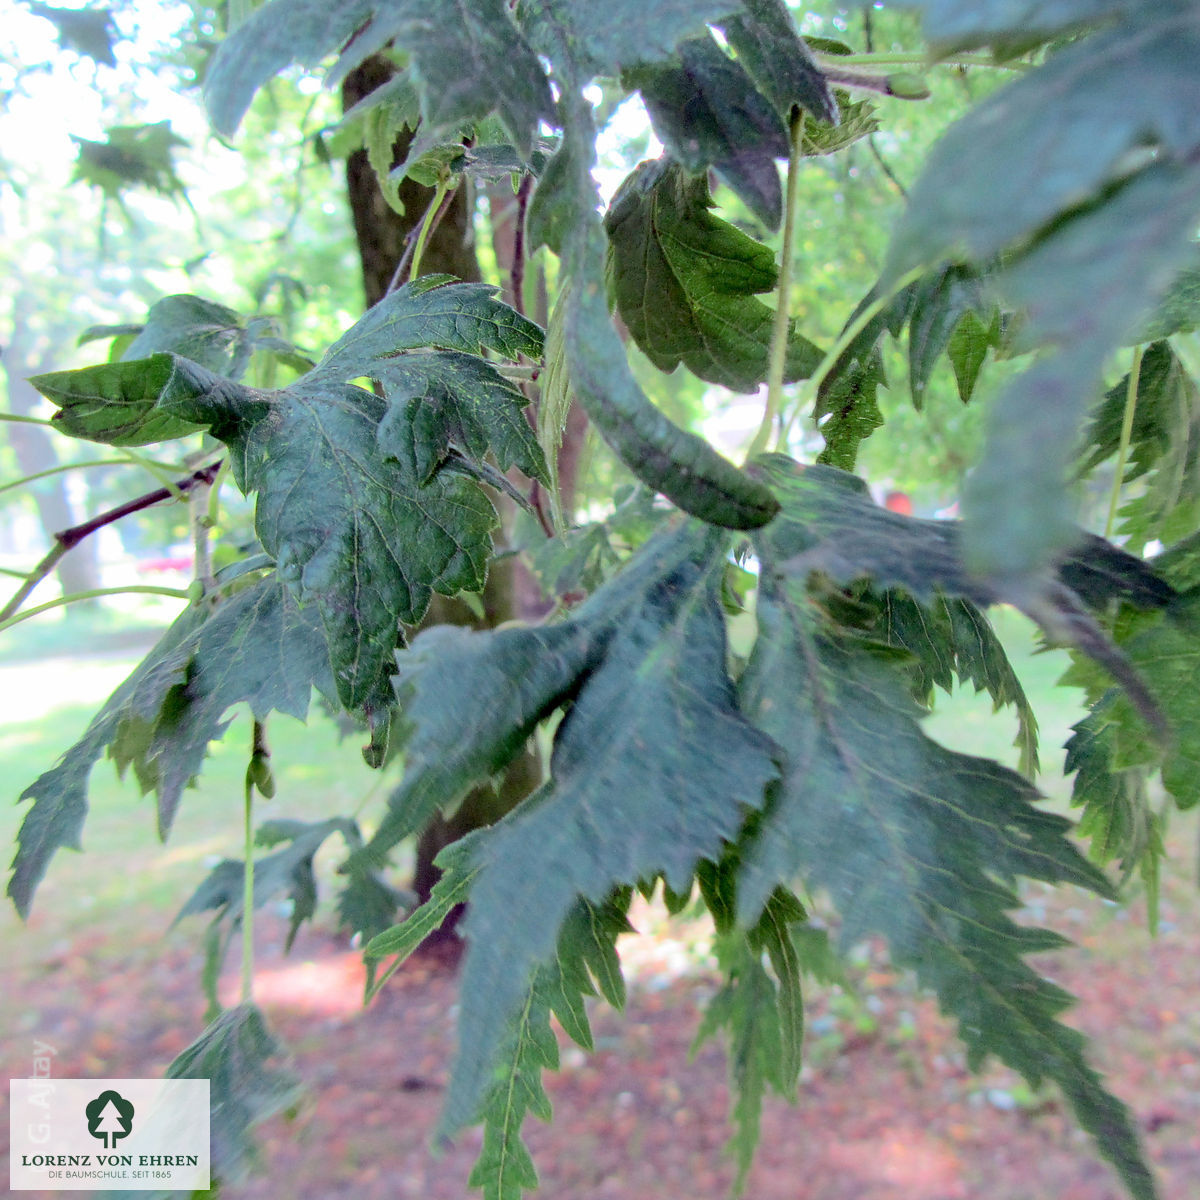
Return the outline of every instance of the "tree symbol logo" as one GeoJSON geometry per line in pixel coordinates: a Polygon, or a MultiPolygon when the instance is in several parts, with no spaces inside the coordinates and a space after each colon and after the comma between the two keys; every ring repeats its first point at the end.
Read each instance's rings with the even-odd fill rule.
{"type": "Polygon", "coordinates": [[[103,1092],[85,1106],[85,1112],[89,1132],[92,1136],[102,1140],[106,1149],[112,1150],[118,1140],[131,1134],[135,1109],[134,1104],[112,1089],[103,1092]]]}

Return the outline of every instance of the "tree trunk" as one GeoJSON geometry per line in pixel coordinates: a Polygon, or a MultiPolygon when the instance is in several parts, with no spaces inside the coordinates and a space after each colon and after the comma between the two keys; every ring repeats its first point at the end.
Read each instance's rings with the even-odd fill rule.
{"type": "MultiPolygon", "coordinates": [[[[347,162],[347,186],[361,260],[367,306],[377,303],[385,294],[410,237],[414,235],[432,199],[433,191],[406,178],[399,192],[405,211],[401,216],[386,204],[364,150],[355,152],[347,162]]],[[[432,862],[442,848],[474,829],[494,822],[510,810],[541,781],[541,766],[536,752],[519,755],[496,785],[473,789],[450,818],[436,817],[419,837],[413,886],[420,900],[426,900],[440,873],[432,862]]],[[[423,251],[422,273],[449,273],[467,281],[480,279],[466,188],[460,188],[423,251]]],[[[435,595],[423,625],[450,623],[477,628],[491,628],[520,615],[514,580],[516,567],[511,557],[492,563],[482,600],[485,617],[481,621],[464,603],[435,595]]],[[[348,108],[391,78],[393,67],[378,55],[369,59],[348,76],[343,86],[343,106],[348,108]]],[[[394,146],[394,162],[403,160],[410,138],[404,135],[394,146]]],[[[457,938],[454,931],[460,912],[444,924],[441,939],[457,938]]]]}
{"type": "MultiPolygon", "coordinates": [[[[41,525],[49,546],[55,534],[77,524],[81,517],[74,512],[67,491],[65,474],[56,474],[34,482],[26,490],[33,498],[41,525]]],[[[26,378],[48,367],[29,361],[23,352],[21,329],[15,329],[11,343],[6,349],[3,360],[8,380],[9,409],[17,415],[33,415],[40,404],[41,396],[26,378]]],[[[31,475],[58,466],[59,462],[54,443],[44,428],[35,424],[9,423],[7,432],[21,475],[31,475]]],[[[94,590],[100,586],[97,546],[94,538],[87,538],[80,543],[59,562],[56,572],[64,596],[94,590]]]]}

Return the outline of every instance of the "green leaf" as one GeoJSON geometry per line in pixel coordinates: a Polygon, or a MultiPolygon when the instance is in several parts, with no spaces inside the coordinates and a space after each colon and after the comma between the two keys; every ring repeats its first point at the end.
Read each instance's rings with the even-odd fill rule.
{"type": "Polygon", "coordinates": [[[951,335],[946,347],[946,351],[953,368],[959,397],[965,403],[970,402],[981,369],[989,349],[998,349],[1001,344],[1001,321],[999,312],[995,311],[986,326],[973,311],[965,313],[951,335]]]}
{"type": "Polygon", "coordinates": [[[1152,809],[1146,785],[1148,770],[1143,766],[1119,768],[1114,763],[1114,725],[1110,715],[1116,696],[1114,692],[1095,705],[1089,715],[1073,726],[1073,734],[1066,744],[1065,774],[1075,773],[1072,795],[1072,805],[1083,809],[1077,828],[1078,836],[1088,839],[1091,856],[1101,865],[1119,858],[1128,876],[1137,865],[1147,865],[1163,854],[1157,819],[1152,809]]]}
{"type": "Polygon", "coordinates": [[[601,7],[587,0],[520,0],[516,18],[536,49],[560,66],[564,65],[564,48],[569,46],[570,67],[576,75],[618,76],[623,68],[670,58],[682,40],[705,33],[705,25],[741,9],[745,0],[660,0],[652,5],[623,0],[615,6],[601,7]]]}
{"type": "Polygon", "coordinates": [[[1076,30],[1128,12],[1130,5],[1122,0],[970,0],[899,0],[899,7],[916,8],[923,10],[925,35],[944,54],[989,44],[1001,49],[1034,45],[1058,33],[1076,30]]]}
{"type": "Polygon", "coordinates": [[[1029,313],[1023,334],[1030,343],[1050,343],[1056,350],[1008,386],[991,409],[986,451],[964,487],[963,506],[970,569],[982,575],[1026,579],[1053,559],[1074,538],[1068,483],[1069,467],[1077,452],[1079,433],[1106,357],[1143,318],[1172,277],[1191,239],[1200,209],[1200,166],[1160,162],[1147,167],[1097,205],[1064,222],[1005,270],[1000,283],[1015,304],[1029,313]]]}
{"type": "Polygon", "coordinates": [[[973,1070],[994,1053],[1036,1087],[1048,1076],[1060,1084],[1081,1123],[1116,1167],[1133,1195],[1148,1200],[1156,1194],[1131,1118],[1084,1060],[1082,1036],[1054,1020],[1071,997],[1032,971],[1023,956],[1062,945],[1058,935],[1018,925],[1007,914],[1020,906],[1015,887],[1018,876],[1080,885],[1110,897],[1110,885],[1065,839],[1070,822],[1035,806],[1036,793],[1021,777],[994,763],[954,753],[923,737],[901,660],[884,648],[823,627],[791,562],[791,546],[766,534],[758,543],[763,572],[758,604],[759,638],[741,686],[745,709],[786,752],[784,774],[742,855],[738,904],[744,920],[754,920],[774,888],[801,874],[807,887],[827,890],[841,914],[846,945],[875,934],[887,938],[893,959],[937,993],[943,1010],[957,1019],[973,1070]]]}
{"type": "Polygon", "coordinates": [[[259,1165],[260,1156],[251,1136],[252,1128],[275,1114],[294,1108],[302,1092],[297,1077],[283,1064],[284,1048],[269,1030],[259,1009],[247,1003],[225,1011],[167,1067],[167,1079],[207,1079],[210,1084],[211,1173],[224,1184],[241,1184],[259,1165]]]}
{"type": "MultiPolygon", "coordinates": [[[[974,271],[960,267],[946,267],[923,278],[915,286],[908,320],[909,382],[914,405],[919,409],[937,361],[942,353],[949,350],[954,334],[969,317],[982,332],[980,317],[992,318],[994,306],[985,295],[979,275],[974,271]]],[[[974,381],[971,364],[976,376],[983,357],[975,364],[973,360],[980,346],[966,348],[973,362],[962,364],[969,384],[964,399],[969,398],[974,381]]],[[[960,367],[956,362],[955,369],[962,397],[964,379],[958,376],[960,367]]]]}
{"type": "Polygon", "coordinates": [[[529,402],[519,389],[483,359],[465,354],[443,352],[406,354],[376,363],[374,370],[384,385],[391,406],[379,425],[378,446],[397,461],[415,485],[426,486],[454,448],[476,464],[483,464],[490,449],[502,471],[516,466],[528,476],[548,482],[546,460],[523,410],[529,402]]]}
{"type": "MultiPolygon", "coordinates": [[[[668,158],[642,164],[623,182],[603,221],[609,238],[608,276],[618,312],[640,348],[661,371],[670,372],[681,363],[701,378],[743,392],[754,391],[765,379],[775,311],[754,297],[776,287],[774,252],[711,213],[712,202],[705,177],[693,178],[668,158]]],[[[790,383],[810,375],[821,359],[820,350],[792,329],[783,379],[790,383]]]]}
{"type": "Polygon", "coordinates": [[[574,905],[561,930],[554,959],[536,970],[531,986],[507,1027],[499,1060],[505,1065],[497,1069],[480,1109],[485,1131],[483,1145],[468,1184],[483,1189],[484,1200],[519,1200],[526,1190],[537,1188],[537,1173],[519,1131],[528,1112],[548,1121],[551,1116],[551,1104],[540,1079],[543,1069],[558,1069],[558,1046],[548,1018],[553,1013],[567,1032],[585,1049],[592,1049],[592,1038],[583,998],[596,994],[591,982],[598,969],[605,974],[611,965],[620,979],[615,947],[616,937],[631,930],[625,912],[629,897],[618,899],[596,906],[580,901],[574,905]]]}
{"type": "Polygon", "coordinates": [[[471,1119],[495,1062],[505,1023],[519,1005],[531,971],[549,957],[576,897],[601,902],[615,886],[661,874],[676,892],[688,888],[699,859],[720,857],[725,841],[734,838],[747,813],[761,805],[764,785],[775,773],[770,742],[750,728],[736,709],[725,669],[725,635],[719,588],[724,565],[722,536],[691,524],[669,541],[652,541],[635,560],[642,585],[636,589],[620,578],[597,594],[573,622],[593,621],[607,609],[615,623],[600,660],[579,683],[573,705],[557,729],[549,783],[488,832],[473,859],[479,869],[465,923],[469,947],[464,963],[459,1048],[442,1124],[449,1131],[471,1119]],[[534,869],[529,854],[535,848],[538,861],[554,861],[553,873],[534,869]]]}
{"type": "Polygon", "coordinates": [[[769,99],[783,118],[789,118],[793,106],[803,107],[819,121],[836,127],[840,118],[838,104],[829,85],[805,42],[797,32],[791,14],[782,0],[743,0],[743,10],[720,23],[739,61],[756,83],[760,92],[769,99]]]}
{"type": "Polygon", "coordinates": [[[622,343],[609,320],[603,285],[604,235],[595,225],[575,235],[566,266],[574,284],[568,302],[566,340],[568,365],[576,396],[608,444],[644,484],[665,495],[684,510],[713,524],[734,528],[754,528],[770,520],[777,510],[777,502],[768,490],[719,456],[707,442],[678,428],[649,403],[630,372],[622,343]]]}
{"type": "Polygon", "coordinates": [[[80,739],[55,766],[22,792],[21,799],[34,801],[22,824],[8,892],[23,915],[28,913],[33,893],[55,851],[62,846],[78,849],[87,807],[87,784],[92,767],[107,749],[121,771],[132,765],[143,791],[157,791],[160,833],[167,834],[184,788],[200,770],[210,741],[222,736],[227,725],[222,719],[230,706],[247,701],[256,720],[275,710],[304,719],[313,685],[329,696],[334,690],[325,638],[312,609],[302,610],[272,574],[235,594],[206,619],[203,606],[186,609],[128,680],[116,690],[80,739]]]}
{"type": "MultiPolygon", "coordinates": [[[[254,909],[260,908],[269,900],[281,894],[292,901],[289,929],[285,942],[285,952],[289,952],[301,923],[312,918],[316,908],[317,890],[312,861],[318,849],[334,833],[340,833],[348,842],[360,840],[354,823],[345,818],[333,818],[325,821],[310,823],[293,820],[266,821],[256,832],[256,843],[264,847],[286,841],[285,847],[254,860],[254,909]]],[[[177,914],[172,925],[188,916],[215,910],[218,922],[225,922],[231,930],[243,922],[245,865],[241,860],[225,859],[216,865],[177,914]]]]}
{"type": "Polygon", "coordinates": [[[694,174],[713,167],[766,227],[777,230],[782,216],[782,193],[775,159],[788,158],[789,144],[784,122],[771,103],[758,92],[744,67],[727,56],[710,36],[684,42],[678,47],[679,66],[642,66],[624,72],[621,80],[627,87],[639,89],[656,133],[673,157],[694,174]]]}
{"type": "Polygon", "coordinates": [[[390,365],[404,365],[393,361],[401,352],[428,348],[480,355],[487,349],[514,361],[520,354],[538,360],[544,347],[542,330],[496,298],[499,289],[491,285],[458,282],[448,275],[429,275],[406,284],[375,305],[330,347],[309,378],[342,382],[364,376],[386,381],[390,365]]]}
{"type": "Polygon", "coordinates": [[[300,600],[313,599],[324,623],[340,699],[349,708],[376,713],[392,704],[388,676],[401,622],[414,623],[423,615],[432,592],[480,591],[485,581],[496,511],[473,479],[449,470],[420,482],[439,461],[462,465],[450,452],[460,438],[467,456],[480,458],[489,445],[503,458],[545,475],[534,438],[517,424],[516,395],[483,360],[464,360],[489,349],[510,356],[541,353],[542,331],[494,298],[494,288],[431,276],[408,284],[375,306],[331,348],[317,367],[282,391],[245,388],[182,358],[167,356],[50,377],[52,388],[70,398],[77,431],[93,437],[146,438],[163,435],[163,417],[173,431],[206,427],[230,448],[235,479],[244,492],[259,491],[255,525],[261,541],[300,600]],[[399,415],[390,401],[342,381],[366,375],[398,390],[399,415]],[[432,347],[452,354],[406,354],[432,347]]]}
{"type": "Polygon", "coordinates": [[[1118,770],[1141,765],[1161,769],[1163,785],[1182,809],[1190,808],[1200,802],[1200,706],[1197,702],[1194,683],[1200,656],[1195,633],[1200,626],[1200,594],[1193,590],[1184,594],[1159,620],[1136,622],[1127,637],[1118,636],[1120,647],[1164,711],[1174,736],[1165,751],[1147,739],[1143,719],[1125,696],[1119,693],[1103,696],[1092,714],[1102,714],[1113,765],[1118,770]]]}
{"type": "Polygon", "coordinates": [[[174,150],[189,144],[171,132],[170,121],[164,121],[152,124],[111,126],[105,130],[107,140],[100,142],[71,135],[78,148],[73,181],[99,187],[104,194],[118,201],[125,188],[141,186],[165,196],[184,195],[185,189],[175,170],[173,159],[174,150]]]}
{"type": "Polygon", "coordinates": [[[528,151],[541,120],[552,120],[554,108],[548,84],[539,61],[512,21],[503,0],[401,0],[272,0],[243,23],[222,43],[205,78],[205,100],[215,129],[232,136],[257,89],[294,61],[312,67],[333,52],[342,52],[329,80],[335,84],[370,55],[389,43],[410,56],[410,72],[420,95],[421,114],[427,135],[451,130],[498,112],[521,151],[528,151]]]}
{"type": "Polygon", "coordinates": [[[1000,642],[983,613],[966,599],[941,597],[923,606],[902,592],[892,590],[880,597],[882,619],[877,634],[887,645],[907,649],[918,661],[919,673],[913,695],[928,708],[935,685],[951,693],[954,677],[972,684],[976,692],[985,691],[993,698],[995,710],[1011,705],[1016,710],[1018,729],[1015,745],[1019,747],[1022,772],[1032,777],[1039,770],[1037,718],[1000,642]]]}
{"type": "MultiPolygon", "coordinates": [[[[1190,510],[1200,499],[1200,392],[1167,340],[1147,346],[1139,366],[1125,484],[1147,475],[1146,485],[1133,506],[1125,510],[1121,533],[1137,548],[1152,538],[1161,535],[1164,523],[1181,505],[1190,510]]],[[[1084,436],[1085,454],[1079,471],[1088,472],[1118,452],[1129,387],[1128,375],[1109,391],[1093,414],[1084,436]]]]}
{"type": "Polygon", "coordinates": [[[500,772],[522,749],[539,722],[566,700],[599,651],[604,632],[593,630],[590,620],[578,619],[555,626],[507,629],[483,633],[449,625],[434,626],[418,635],[407,650],[397,653],[396,690],[413,730],[405,740],[405,775],[400,786],[389,799],[389,810],[363,852],[363,861],[379,866],[392,846],[425,826],[440,806],[452,806],[474,786],[500,772]]]}
{"type": "Polygon", "coordinates": [[[109,363],[82,369],[47,373],[31,377],[30,382],[60,410],[53,418],[57,427],[70,436],[117,446],[140,445],[187,436],[202,429],[203,425],[183,420],[157,408],[158,396],[169,390],[175,373],[175,360],[169,354],[156,354],[151,357],[130,362],[109,363]]]}
{"type": "Polygon", "coordinates": [[[112,45],[119,35],[113,20],[113,9],[81,9],[61,8],[35,2],[27,5],[33,14],[51,21],[58,30],[59,43],[63,48],[91,58],[97,63],[111,67],[117,66],[112,45]]]}
{"type": "MultiPolygon", "coordinates": [[[[1164,159],[1184,158],[1200,146],[1200,80],[1193,68],[1200,55],[1200,10],[1191,4],[1164,3],[1133,6],[1125,19],[1050,56],[1035,70],[993,94],[955,124],[930,154],[894,240],[889,271],[893,278],[914,267],[960,251],[982,262],[1089,198],[1121,175],[1125,156],[1148,141],[1161,147],[1164,159]]],[[[1021,9],[1045,9],[1044,5],[1021,4],[1021,9]]]]}
{"type": "Polygon", "coordinates": [[[1177,276],[1144,327],[1133,336],[1135,344],[1166,338],[1181,332],[1192,332],[1200,327],[1200,264],[1185,267],[1177,276]]]}

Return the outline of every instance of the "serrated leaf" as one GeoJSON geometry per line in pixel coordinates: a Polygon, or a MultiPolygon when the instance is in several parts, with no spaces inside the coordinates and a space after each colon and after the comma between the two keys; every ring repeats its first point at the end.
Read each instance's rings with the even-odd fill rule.
{"type": "Polygon", "coordinates": [[[782,214],[782,194],[776,159],[788,157],[789,141],[783,121],[771,103],[759,93],[743,67],[727,56],[710,36],[686,41],[678,47],[679,66],[643,66],[626,71],[621,78],[626,86],[639,89],[656,133],[675,159],[694,174],[713,167],[768,229],[778,229],[782,214]]]}
{"type": "Polygon", "coordinates": [[[130,362],[109,363],[81,369],[46,373],[31,377],[29,382],[61,410],[53,418],[57,428],[71,436],[116,446],[139,445],[186,436],[201,430],[202,425],[182,420],[157,408],[157,399],[168,386],[174,373],[174,360],[169,354],[156,354],[151,357],[130,362]]]}
{"type": "MultiPolygon", "coordinates": [[[[681,362],[698,377],[743,392],[753,391],[765,380],[775,311],[754,297],[776,287],[775,253],[710,212],[712,203],[705,177],[691,178],[679,164],[665,158],[640,164],[616,193],[603,221],[608,237],[608,278],[618,311],[639,347],[661,371],[672,372],[681,362]]],[[[821,351],[792,328],[783,378],[790,383],[810,375],[821,359],[821,351]]]]}
{"type": "Polygon", "coordinates": [[[1144,343],[1166,338],[1181,332],[1192,332],[1200,327],[1200,265],[1191,265],[1180,271],[1146,323],[1134,336],[1135,343],[1144,343]]]}
{"type": "Polygon", "coordinates": [[[1200,209],[1200,166],[1160,162],[1147,167],[1105,199],[1062,224],[1004,270],[999,284],[1018,307],[1027,311],[1026,344],[1048,343],[1055,349],[1007,387],[991,409],[985,454],[964,485],[963,508],[970,566],[977,574],[1016,579],[1031,577],[1073,539],[1068,481],[1069,468],[1077,450],[1080,429],[1106,357],[1149,310],[1172,276],[1191,239],[1200,209]]]}
{"type": "Polygon", "coordinates": [[[186,1049],[167,1067],[167,1079],[208,1079],[210,1086],[211,1173],[224,1184],[239,1184],[259,1165],[260,1156],[250,1133],[254,1127],[270,1117],[295,1105],[302,1091],[298,1079],[283,1062],[285,1050],[270,1031],[259,1009],[249,1003],[226,1010],[186,1049]]]}
{"type": "MultiPolygon", "coordinates": [[[[1167,521],[1181,505],[1190,511],[1200,499],[1200,392],[1167,340],[1149,345],[1140,359],[1124,483],[1147,475],[1145,489],[1123,513],[1121,532],[1133,549],[1143,546],[1153,537],[1161,537],[1167,521]]],[[[1084,458],[1079,471],[1088,472],[1119,450],[1130,382],[1128,374],[1108,392],[1092,416],[1084,436],[1084,458]]]]}
{"type": "Polygon", "coordinates": [[[787,567],[790,549],[767,536],[758,545],[764,571],[758,602],[759,638],[741,685],[746,710],[786,752],[785,774],[742,856],[738,903],[745,920],[754,920],[774,887],[801,874],[808,887],[827,890],[841,914],[846,945],[875,934],[887,938],[893,959],[937,993],[943,1010],[957,1019],[972,1069],[993,1052],[1036,1087],[1047,1076],[1060,1084],[1080,1121],[1121,1174],[1132,1194],[1147,1200],[1156,1194],[1130,1115],[1084,1060],[1082,1036],[1054,1020],[1071,998],[1030,969],[1023,956],[1063,944],[1057,934],[1016,925],[1007,914],[1019,906],[1014,884],[1019,876],[1080,885],[1111,896],[1108,883],[1064,837],[1070,822],[1035,806],[1036,793],[1021,777],[994,763],[954,753],[923,737],[901,664],[884,648],[822,627],[799,578],[787,567]]]}
{"type": "MultiPolygon", "coordinates": [[[[578,896],[599,903],[614,886],[661,874],[676,891],[689,887],[698,859],[720,856],[725,840],[735,836],[746,814],[761,804],[763,787],[774,774],[770,743],[753,732],[736,710],[725,670],[725,635],[719,597],[723,537],[692,525],[677,535],[676,550],[663,561],[661,544],[652,543],[638,556],[644,569],[657,568],[619,607],[620,617],[599,661],[580,682],[575,701],[557,730],[549,783],[488,832],[474,858],[479,870],[465,924],[469,947],[464,963],[459,1049],[442,1123],[448,1131],[471,1119],[495,1060],[505,1021],[518,1007],[530,972],[552,953],[561,925],[578,896]],[[536,845],[539,860],[556,862],[554,873],[533,872],[524,856],[536,845]]],[[[621,593],[600,591],[589,603],[594,614],[621,593]]]]}
{"type": "Polygon", "coordinates": [[[836,126],[840,119],[839,108],[829,85],[805,42],[798,34],[790,13],[782,0],[743,0],[742,10],[720,23],[740,62],[754,80],[762,94],[772,102],[782,117],[789,118],[793,105],[804,108],[821,122],[836,126]]]}
{"type": "Polygon", "coordinates": [[[748,931],[735,930],[717,937],[714,948],[726,981],[708,1003],[692,1046],[692,1054],[721,1028],[727,1033],[732,1119],[736,1129],[728,1144],[738,1167],[731,1194],[741,1195],[760,1138],[762,1104],[769,1089],[786,1098],[792,1098],[799,1077],[803,1014],[796,952],[788,926],[799,918],[782,897],[787,893],[782,889],[770,899],[757,925],[748,931]],[[766,950],[776,976],[773,980],[761,962],[766,950]]]}
{"type": "MultiPolygon", "coordinates": [[[[981,607],[1002,601],[1017,604],[1021,597],[995,590],[993,581],[974,578],[964,570],[960,522],[917,519],[892,512],[874,503],[864,482],[847,472],[819,464],[803,468],[784,455],[764,455],[755,460],[755,471],[768,478],[783,507],[767,534],[777,546],[786,545],[789,571],[820,571],[842,585],[868,578],[876,588],[900,587],[924,602],[939,594],[963,598],[981,607]]],[[[1144,608],[1164,608],[1176,592],[1145,562],[1116,548],[1099,537],[1078,532],[1078,549],[1062,562],[1059,581],[1089,607],[1102,611],[1112,599],[1121,598],[1144,608]]]]}
{"type": "Polygon", "coordinates": [[[521,0],[517,7],[517,20],[537,50],[562,66],[568,46],[571,69],[577,74],[615,76],[625,67],[670,58],[681,41],[704,32],[706,24],[741,9],[745,0],[660,0],[651,6],[626,0],[616,5],[602,8],[587,0],[521,0]]]}
{"type": "Polygon", "coordinates": [[[1020,749],[1021,771],[1032,777],[1038,770],[1038,727],[1035,714],[997,636],[984,615],[966,599],[941,597],[931,604],[922,605],[900,591],[890,591],[880,598],[883,619],[877,633],[888,645],[906,649],[916,657],[920,672],[914,694],[928,706],[934,684],[951,693],[955,676],[992,696],[995,710],[1011,705],[1015,710],[1019,726],[1015,743],[1020,749]]]}
{"type": "Polygon", "coordinates": [[[1001,344],[1001,324],[999,312],[993,313],[991,320],[985,325],[974,312],[966,312],[951,335],[946,347],[946,351],[953,368],[959,397],[965,403],[970,402],[981,369],[989,349],[997,349],[1001,344]]]}
{"type": "Polygon", "coordinates": [[[391,406],[379,424],[378,441],[383,452],[396,460],[414,483],[425,487],[454,449],[476,464],[483,465],[490,449],[502,471],[514,466],[532,478],[548,482],[546,460],[532,428],[523,411],[529,400],[485,360],[471,355],[441,352],[407,354],[377,362],[373,369],[384,386],[391,406]]]}
{"type": "Polygon", "coordinates": [[[520,354],[538,360],[544,347],[542,330],[496,298],[499,289],[491,285],[459,282],[449,275],[428,275],[404,285],[377,303],[330,347],[309,378],[342,382],[363,376],[385,381],[391,360],[405,351],[431,348],[481,356],[487,349],[514,361],[520,354]]]}
{"type": "MultiPolygon", "coordinates": [[[[257,830],[256,843],[266,846],[287,842],[282,848],[254,860],[254,908],[260,908],[269,900],[282,894],[292,901],[285,952],[290,950],[300,925],[314,915],[317,897],[313,860],[318,849],[336,831],[349,841],[358,839],[357,829],[347,818],[333,818],[322,822],[311,823],[293,820],[266,822],[257,830]]],[[[188,916],[216,910],[217,921],[226,923],[231,929],[241,924],[244,917],[245,864],[240,860],[225,859],[216,865],[176,915],[173,924],[188,916]]]]}
{"type": "Polygon", "coordinates": [[[1120,647],[1164,711],[1173,736],[1165,751],[1147,740],[1143,721],[1126,696],[1116,693],[1102,697],[1093,713],[1103,713],[1113,766],[1118,770],[1140,765],[1161,768],[1163,785],[1183,810],[1200,803],[1200,705],[1196,703],[1195,679],[1200,657],[1196,636],[1200,614],[1200,595],[1193,591],[1183,594],[1160,620],[1139,622],[1129,637],[1120,640],[1120,647]]]}
{"type": "Polygon", "coordinates": [[[113,9],[82,9],[62,8],[35,2],[28,4],[29,11],[52,22],[58,30],[59,43],[63,48],[91,58],[96,62],[111,67],[117,66],[112,46],[119,35],[113,20],[113,9]]]}
{"type": "Polygon", "coordinates": [[[257,89],[294,61],[313,67],[329,54],[342,52],[329,80],[336,83],[371,54],[390,42],[410,56],[410,71],[420,93],[421,113],[427,132],[448,131],[498,112],[521,150],[528,150],[540,120],[553,118],[553,103],[546,77],[534,53],[514,25],[502,0],[401,0],[395,3],[371,0],[272,0],[231,33],[220,47],[205,78],[205,97],[211,120],[220,133],[232,136],[257,89]]]}
{"type": "Polygon", "coordinates": [[[323,632],[312,609],[302,610],[272,575],[231,596],[208,619],[201,605],[185,611],[127,681],[118,688],[82,736],[57,765],[24,790],[20,798],[34,801],[22,824],[9,892],[21,913],[27,914],[35,888],[55,851],[62,846],[80,849],[80,836],[87,809],[87,783],[92,768],[106,750],[121,770],[132,765],[143,791],[157,791],[161,834],[168,832],[183,789],[201,769],[209,742],[224,735],[226,710],[239,702],[248,702],[255,719],[264,719],[273,709],[304,719],[314,685],[329,696],[334,689],[323,632]]]}
{"type": "Polygon", "coordinates": [[[958,327],[970,316],[982,330],[979,316],[991,317],[992,304],[985,295],[979,274],[963,267],[947,267],[923,278],[915,287],[908,322],[909,383],[914,403],[919,409],[937,360],[947,350],[958,327]]]}
{"type": "Polygon", "coordinates": [[[1078,836],[1088,839],[1091,856],[1101,864],[1120,859],[1127,878],[1136,865],[1143,864],[1163,853],[1155,814],[1152,810],[1146,784],[1149,772],[1146,766],[1117,767],[1114,761],[1114,726],[1110,713],[1117,696],[1115,692],[1101,700],[1084,719],[1074,725],[1071,738],[1067,740],[1064,774],[1075,774],[1072,792],[1072,805],[1083,809],[1077,828],[1078,836]]]}
{"type": "Polygon", "coordinates": [[[622,344],[609,319],[603,286],[604,234],[595,225],[576,231],[566,262],[573,285],[568,301],[566,339],[568,364],[575,393],[603,438],[641,481],[692,514],[714,525],[744,529],[763,525],[777,512],[777,502],[769,491],[725,460],[705,441],[676,427],[648,401],[631,374],[622,344]]]}

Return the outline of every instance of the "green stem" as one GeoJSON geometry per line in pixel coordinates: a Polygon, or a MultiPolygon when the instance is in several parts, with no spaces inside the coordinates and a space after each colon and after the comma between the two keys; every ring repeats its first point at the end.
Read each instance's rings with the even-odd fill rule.
{"type": "Polygon", "coordinates": [[[254,950],[253,943],[254,886],[253,796],[253,782],[247,777],[244,793],[244,878],[242,924],[241,1001],[244,1005],[253,1003],[254,950]]]}
{"type": "Polygon", "coordinates": [[[421,262],[426,242],[436,221],[440,216],[443,204],[450,190],[449,182],[439,180],[433,198],[427,210],[420,229],[413,254],[409,278],[414,279],[419,278],[421,262]]]}
{"type": "Polygon", "coordinates": [[[4,412],[0,412],[0,421],[35,424],[46,426],[52,423],[50,419],[35,417],[4,412]]]}
{"type": "Polygon", "coordinates": [[[840,55],[817,55],[818,65],[831,67],[867,65],[882,66],[912,66],[925,69],[937,66],[964,67],[977,66],[1019,72],[1031,70],[1033,64],[1015,61],[999,62],[987,54],[964,54],[949,58],[931,60],[925,55],[913,52],[881,52],[840,55]]]}
{"type": "Polygon", "coordinates": [[[785,423],[779,439],[780,448],[785,447],[791,427],[797,415],[810,399],[815,401],[823,384],[834,369],[842,355],[860,333],[892,300],[896,295],[921,275],[926,268],[921,266],[912,269],[896,280],[888,290],[877,297],[852,320],[825,355],[812,376],[806,381],[803,389],[785,423]]]}
{"type": "Polygon", "coordinates": [[[1139,346],[1134,349],[1128,379],[1123,420],[1114,477],[1105,529],[1105,538],[1111,539],[1117,513],[1124,473],[1126,467],[1137,403],[1137,398],[1143,355],[1143,347],[1139,346]]]}
{"type": "Polygon", "coordinates": [[[768,361],[767,394],[762,421],[750,447],[748,458],[752,458],[766,450],[783,408],[783,386],[790,329],[790,288],[800,167],[803,156],[803,134],[805,118],[802,110],[795,109],[791,118],[789,159],[785,202],[783,239],[777,286],[777,301],[768,361]]]}
{"type": "MultiPolygon", "coordinates": [[[[0,632],[43,612],[79,601],[112,595],[135,594],[156,594],[184,600],[190,599],[190,592],[180,589],[149,585],[126,585],[128,586],[93,589],[71,594],[30,608],[0,621],[0,632]]],[[[13,606],[11,601],[4,611],[13,606]]]]}
{"type": "Polygon", "coordinates": [[[24,582],[0,611],[0,628],[18,612],[25,600],[50,573],[61,559],[68,551],[68,546],[56,539],[47,553],[24,577],[24,582]]]}
{"type": "Polygon", "coordinates": [[[110,459],[88,460],[71,463],[63,464],[27,475],[12,481],[0,484],[0,493],[21,487],[40,479],[56,474],[72,470],[117,465],[130,460],[108,458],[110,459]]]}

